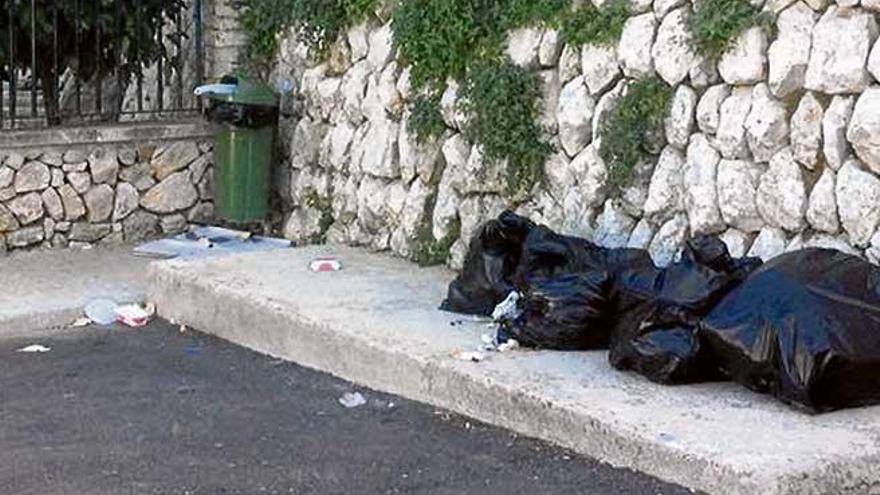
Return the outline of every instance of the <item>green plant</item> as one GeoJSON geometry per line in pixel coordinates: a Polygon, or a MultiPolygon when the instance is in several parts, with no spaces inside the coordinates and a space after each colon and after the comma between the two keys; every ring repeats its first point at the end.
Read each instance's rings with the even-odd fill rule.
{"type": "Polygon", "coordinates": [[[447,78],[458,79],[464,75],[469,61],[481,55],[485,39],[489,37],[497,20],[489,19],[484,23],[477,2],[444,0],[402,0],[393,17],[392,25],[395,45],[399,50],[402,61],[411,67],[411,76],[414,87],[423,89],[429,82],[441,89],[447,78]]]}
{"type": "Polygon", "coordinates": [[[481,145],[488,161],[496,164],[507,160],[507,194],[514,196],[527,192],[542,178],[544,161],[552,149],[543,139],[537,120],[541,92],[538,77],[504,60],[503,45],[507,30],[534,24],[555,25],[568,9],[569,0],[402,0],[393,18],[394,41],[403,61],[410,66],[413,85],[417,90],[426,90],[426,94],[411,101],[412,124],[421,139],[441,134],[445,128],[439,110],[440,97],[448,79],[463,81],[462,108],[468,119],[466,131],[470,139],[481,145]]]}
{"type": "Polygon", "coordinates": [[[508,0],[499,2],[501,9],[500,13],[502,29],[506,30],[538,23],[550,26],[556,26],[571,4],[570,0],[508,0]]]}
{"type": "Polygon", "coordinates": [[[602,45],[614,44],[619,40],[625,23],[630,13],[627,0],[611,0],[599,9],[591,3],[587,3],[579,7],[562,21],[561,37],[564,42],[577,46],[589,44],[602,45]]]}
{"type": "Polygon", "coordinates": [[[446,128],[440,109],[440,104],[441,94],[437,91],[430,91],[426,94],[421,94],[415,97],[410,103],[411,115],[408,124],[415,133],[419,142],[424,142],[442,136],[446,128]]]}
{"type": "Polygon", "coordinates": [[[608,183],[613,188],[618,189],[628,183],[634,169],[640,161],[652,153],[652,145],[663,132],[663,124],[672,94],[671,88],[657,77],[634,82],[602,122],[600,129],[601,142],[600,155],[605,162],[608,170],[608,183]]]}
{"type": "Polygon", "coordinates": [[[333,215],[332,196],[320,196],[313,188],[305,194],[304,203],[305,207],[316,209],[320,213],[319,226],[319,231],[310,237],[310,242],[316,244],[322,244],[326,242],[327,233],[332,225],[336,221],[333,215]]]}
{"type": "Polygon", "coordinates": [[[242,26],[249,37],[248,51],[250,56],[259,60],[268,60],[277,50],[277,35],[294,26],[299,39],[320,54],[347,28],[363,20],[375,9],[378,0],[244,0],[241,18],[242,26]]]}
{"type": "Polygon", "coordinates": [[[460,236],[460,222],[456,220],[444,238],[438,241],[434,239],[429,222],[425,222],[420,229],[417,237],[417,241],[412,259],[421,267],[434,266],[444,264],[449,257],[451,248],[460,236]]]}
{"type": "Polygon", "coordinates": [[[752,26],[769,24],[769,17],[761,12],[760,8],[754,6],[746,0],[702,0],[697,3],[694,11],[690,18],[690,28],[697,51],[711,60],[717,60],[725,51],[729,49],[741,33],[752,26]]]}
{"type": "Polygon", "coordinates": [[[394,40],[403,61],[412,67],[412,80],[417,89],[429,83],[441,88],[448,78],[461,79],[471,65],[477,62],[499,58],[503,52],[503,45],[507,31],[523,26],[539,24],[556,25],[569,4],[568,0],[401,0],[393,19],[394,40]]]}
{"type": "Polygon", "coordinates": [[[543,176],[543,164],[553,148],[543,139],[542,130],[537,122],[541,97],[540,80],[534,75],[508,61],[490,61],[477,64],[469,70],[463,89],[463,108],[469,116],[466,132],[472,140],[482,145],[484,156],[489,162],[507,161],[507,194],[512,197],[527,193],[543,176]]]}

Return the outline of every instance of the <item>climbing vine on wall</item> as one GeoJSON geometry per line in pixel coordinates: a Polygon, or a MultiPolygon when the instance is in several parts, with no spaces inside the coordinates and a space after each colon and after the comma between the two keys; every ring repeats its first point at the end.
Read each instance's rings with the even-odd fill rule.
{"type": "Polygon", "coordinates": [[[627,0],[611,0],[600,8],[590,3],[586,3],[564,18],[561,23],[561,37],[564,42],[576,46],[589,44],[606,45],[615,45],[620,37],[625,23],[629,15],[629,5],[627,0]]]}
{"type": "Polygon", "coordinates": [[[533,185],[542,179],[543,165],[553,148],[542,139],[542,131],[538,123],[539,104],[541,95],[540,81],[524,69],[508,61],[493,60],[478,63],[469,69],[463,90],[463,109],[469,117],[465,131],[468,136],[483,147],[483,155],[491,164],[507,160],[506,192],[509,197],[516,198],[528,195],[533,185]]]}
{"type": "Polygon", "coordinates": [[[690,27],[697,51],[711,60],[717,60],[724,52],[730,48],[741,33],[751,27],[758,25],[767,26],[771,19],[759,9],[746,0],[702,0],[696,4],[693,14],[690,18],[690,27]]]}
{"type": "Polygon", "coordinates": [[[249,39],[248,50],[249,56],[258,61],[267,61],[273,56],[277,48],[277,36],[290,28],[295,28],[299,39],[320,53],[347,28],[363,20],[376,8],[378,0],[242,0],[242,28],[248,33],[249,39]]]}
{"type": "MultiPolygon", "coordinates": [[[[464,130],[469,139],[482,146],[483,154],[490,163],[506,164],[506,193],[511,197],[523,197],[542,179],[544,163],[552,150],[538,121],[542,92],[537,75],[511,63],[504,54],[505,39],[510,30],[528,26],[543,26],[559,29],[562,42],[575,45],[592,44],[612,45],[617,42],[630,12],[627,0],[611,0],[601,7],[585,3],[573,8],[570,0],[399,0],[392,19],[395,46],[402,62],[410,67],[412,83],[417,95],[409,103],[410,113],[409,124],[421,141],[440,137],[447,130],[440,110],[441,97],[451,79],[461,82],[461,107],[467,120],[464,130]]],[[[375,11],[379,0],[244,0],[243,24],[250,37],[251,57],[269,59],[277,48],[277,34],[293,26],[299,38],[320,53],[345,30],[375,11]]],[[[638,122],[633,116],[652,117],[638,112],[655,107],[657,95],[652,93],[653,100],[636,104],[601,128],[608,144],[604,147],[611,163],[619,163],[620,179],[627,177],[640,143],[625,143],[624,136],[637,136],[650,121],[638,122]]],[[[742,0],[705,0],[709,2],[746,2],[742,0]]]]}
{"type": "Polygon", "coordinates": [[[619,189],[628,183],[637,165],[656,151],[655,146],[662,138],[664,130],[664,121],[672,94],[671,88],[659,78],[649,78],[632,83],[608,115],[604,118],[600,128],[601,139],[600,154],[608,169],[608,182],[611,187],[619,189]]]}
{"type": "Polygon", "coordinates": [[[569,4],[568,0],[496,0],[474,1],[439,0],[402,0],[393,18],[394,40],[403,62],[410,66],[414,87],[423,93],[410,105],[414,116],[410,124],[422,140],[435,137],[443,132],[442,121],[438,122],[440,97],[449,79],[462,81],[462,107],[468,121],[465,131],[469,138],[483,147],[484,156],[492,163],[507,163],[507,193],[513,196],[527,192],[541,177],[542,165],[551,149],[544,139],[536,119],[541,99],[540,82],[535,75],[507,61],[502,52],[507,31],[524,26],[542,24],[555,27],[569,4]]]}

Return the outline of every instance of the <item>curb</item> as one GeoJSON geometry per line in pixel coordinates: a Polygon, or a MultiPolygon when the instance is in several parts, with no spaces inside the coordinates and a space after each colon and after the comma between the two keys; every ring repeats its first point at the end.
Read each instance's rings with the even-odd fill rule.
{"type": "Polygon", "coordinates": [[[449,278],[444,270],[424,273],[398,260],[340,249],[354,266],[363,257],[362,269],[353,266],[337,286],[305,274],[304,265],[321,251],[307,248],[202,262],[171,261],[153,264],[149,270],[148,299],[156,304],[160,315],[257,351],[329,373],[363,385],[447,409],[530,436],[550,441],[614,466],[632,469],[697,490],[728,494],[782,494],[869,493],[880,481],[876,467],[880,454],[875,447],[859,450],[821,440],[841,434],[841,442],[861,438],[870,444],[880,431],[880,418],[876,410],[862,410],[836,418],[804,416],[732,386],[714,385],[695,387],[685,395],[682,388],[662,388],[607,369],[604,353],[523,353],[473,364],[449,358],[449,349],[472,349],[483,330],[476,324],[432,342],[423,335],[439,335],[457,317],[432,308],[449,278]],[[322,300],[367,287],[365,280],[383,276],[385,266],[417,281],[400,294],[383,294],[380,290],[335,312],[322,310],[322,300]],[[580,382],[560,383],[537,373],[533,361],[544,367],[563,364],[610,384],[586,386],[587,391],[569,390],[580,382]],[[757,424],[721,424],[713,431],[714,420],[682,418],[689,411],[688,399],[722,419],[728,413],[739,422],[753,421],[757,424]],[[804,437],[814,436],[812,448],[828,442],[828,451],[815,451],[813,457],[804,456],[804,437]],[[662,426],[686,437],[692,424],[697,440],[665,438],[662,426]],[[277,290],[290,273],[303,273],[304,280],[289,280],[289,295],[277,290]],[[866,416],[872,420],[866,431],[842,430],[865,421],[866,416]],[[719,387],[719,404],[700,405],[716,394],[707,387],[719,387]],[[398,320],[410,321],[415,336],[405,336],[407,327],[398,320]],[[657,406],[646,402],[645,393],[657,394],[657,406]],[[746,400],[755,401],[753,406],[728,406],[746,400]],[[742,438],[745,431],[755,435],[754,441],[742,438]],[[776,444],[781,452],[765,452],[776,444]],[[387,311],[387,320],[374,313],[387,311]],[[702,429],[712,438],[701,439],[702,429]]]}

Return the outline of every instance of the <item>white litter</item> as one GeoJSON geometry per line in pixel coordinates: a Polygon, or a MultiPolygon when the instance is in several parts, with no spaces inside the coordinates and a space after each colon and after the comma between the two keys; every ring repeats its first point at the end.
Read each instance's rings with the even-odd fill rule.
{"type": "Polygon", "coordinates": [[[520,316],[521,312],[518,306],[519,301],[521,297],[520,293],[516,291],[511,291],[505,299],[495,307],[492,314],[492,318],[497,322],[509,321],[514,320],[520,316]]]}
{"type": "Polygon", "coordinates": [[[209,226],[195,228],[188,232],[170,238],[149,242],[136,247],[134,251],[134,255],[155,258],[196,258],[217,256],[248,252],[253,252],[289,248],[291,244],[290,240],[257,236],[245,231],[209,226]]]}
{"type": "Polygon", "coordinates": [[[96,299],[89,302],[85,308],[85,316],[91,321],[99,325],[110,325],[116,322],[117,318],[116,312],[118,305],[115,301],[108,299],[96,299]]]}
{"type": "Polygon", "coordinates": [[[92,324],[93,322],[87,317],[79,317],[71,323],[71,327],[84,327],[92,324]]]}
{"type": "Polygon", "coordinates": [[[358,392],[349,392],[351,393],[346,393],[341,397],[338,400],[340,404],[347,408],[355,408],[363,405],[367,402],[363,395],[358,392]]]}
{"type": "Polygon", "coordinates": [[[155,312],[155,307],[151,304],[144,306],[137,304],[126,304],[128,305],[117,306],[116,311],[117,321],[131,327],[141,327],[147,325],[155,312]]]}
{"type": "Polygon", "coordinates": [[[507,341],[498,345],[497,350],[502,353],[517,349],[521,346],[518,341],[514,339],[508,339],[507,341]]]}
{"type": "Polygon", "coordinates": [[[481,352],[477,351],[455,351],[450,355],[454,358],[461,361],[478,362],[482,362],[485,358],[485,354],[481,352]]]}
{"type": "Polygon", "coordinates": [[[26,353],[43,353],[50,352],[51,348],[41,345],[37,344],[33,344],[22,348],[17,350],[17,352],[26,353]]]}

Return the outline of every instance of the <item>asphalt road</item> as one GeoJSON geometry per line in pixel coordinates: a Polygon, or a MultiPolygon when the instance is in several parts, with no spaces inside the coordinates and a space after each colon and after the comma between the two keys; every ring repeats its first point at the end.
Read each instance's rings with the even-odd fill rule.
{"type": "Polygon", "coordinates": [[[399,494],[681,494],[689,491],[631,471],[615,469],[541,442],[405,399],[371,391],[318,372],[268,358],[205,335],[157,322],[144,329],[77,329],[50,338],[0,340],[0,494],[78,495],[95,494],[399,494]],[[364,405],[348,409],[338,402],[343,394],[357,391],[368,400],[364,405]],[[29,344],[41,344],[52,349],[46,353],[28,354],[15,351],[29,344]]]}

